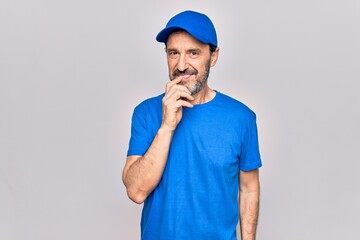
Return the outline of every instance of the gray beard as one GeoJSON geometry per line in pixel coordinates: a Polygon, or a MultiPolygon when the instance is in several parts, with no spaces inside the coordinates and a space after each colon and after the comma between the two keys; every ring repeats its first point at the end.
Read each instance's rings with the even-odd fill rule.
{"type": "MultiPolygon", "coordinates": [[[[199,79],[196,79],[195,86],[191,87],[193,88],[188,88],[188,89],[191,93],[192,97],[193,96],[201,91],[203,88],[208,79],[210,71],[210,60],[209,60],[205,67],[205,69],[203,77],[199,79]]],[[[182,83],[181,81],[180,84],[184,85],[183,81],[182,83]]]]}
{"type": "Polygon", "coordinates": [[[198,79],[197,78],[196,83],[193,89],[189,89],[189,92],[190,90],[192,96],[193,96],[202,90],[204,86],[208,79],[210,71],[210,61],[206,64],[205,71],[203,77],[204,78],[198,79]]]}

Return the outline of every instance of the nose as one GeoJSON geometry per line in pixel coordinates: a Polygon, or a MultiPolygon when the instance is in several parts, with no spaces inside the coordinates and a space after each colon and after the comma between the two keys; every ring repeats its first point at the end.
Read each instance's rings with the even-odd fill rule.
{"type": "Polygon", "coordinates": [[[188,67],[188,63],[186,57],[186,55],[182,54],[181,54],[178,59],[177,68],[179,71],[183,71],[187,69],[188,67]]]}

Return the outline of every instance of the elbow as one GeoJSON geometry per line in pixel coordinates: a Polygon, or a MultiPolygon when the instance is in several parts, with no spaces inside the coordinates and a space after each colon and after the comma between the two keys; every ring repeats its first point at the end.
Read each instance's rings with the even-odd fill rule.
{"type": "Polygon", "coordinates": [[[122,180],[126,188],[128,198],[137,204],[142,204],[153,190],[155,186],[151,184],[148,183],[151,181],[144,181],[148,184],[144,184],[137,182],[139,181],[131,181],[131,179],[128,179],[125,172],[124,171],[122,180]]]}
{"type": "Polygon", "coordinates": [[[147,196],[148,195],[140,191],[132,191],[128,189],[127,190],[127,194],[130,200],[131,200],[137,204],[141,204],[146,200],[147,196]]]}
{"type": "Polygon", "coordinates": [[[127,195],[129,199],[138,204],[142,204],[146,199],[148,195],[148,193],[144,190],[143,189],[136,186],[133,185],[135,184],[127,184],[124,178],[124,184],[126,188],[127,195]]]}

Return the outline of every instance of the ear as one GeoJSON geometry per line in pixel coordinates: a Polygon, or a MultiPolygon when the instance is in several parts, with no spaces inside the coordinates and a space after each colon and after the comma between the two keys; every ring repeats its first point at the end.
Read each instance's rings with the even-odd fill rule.
{"type": "Polygon", "coordinates": [[[216,49],[212,54],[211,52],[210,62],[211,64],[210,65],[211,67],[215,66],[218,59],[219,54],[219,50],[221,49],[217,48],[216,49]]]}

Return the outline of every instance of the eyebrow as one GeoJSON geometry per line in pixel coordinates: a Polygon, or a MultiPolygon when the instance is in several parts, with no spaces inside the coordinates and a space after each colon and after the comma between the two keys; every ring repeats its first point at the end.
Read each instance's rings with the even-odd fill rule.
{"type": "Polygon", "coordinates": [[[201,52],[200,48],[191,48],[193,49],[188,49],[187,52],[191,52],[196,51],[197,52],[201,52]]]}
{"type": "MultiPolygon", "coordinates": [[[[189,48],[191,49],[187,49],[186,52],[191,52],[196,51],[197,52],[201,52],[201,49],[199,48],[189,48]]],[[[178,49],[174,48],[167,48],[166,50],[167,52],[174,51],[179,52],[178,49]]]]}
{"type": "Polygon", "coordinates": [[[173,51],[179,51],[177,49],[173,48],[166,48],[167,53],[168,52],[173,51]]]}

